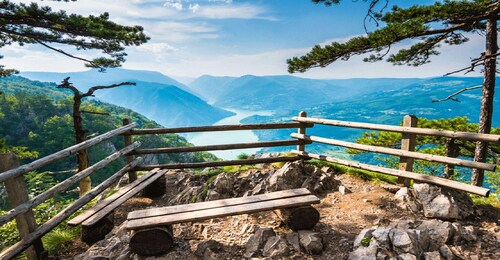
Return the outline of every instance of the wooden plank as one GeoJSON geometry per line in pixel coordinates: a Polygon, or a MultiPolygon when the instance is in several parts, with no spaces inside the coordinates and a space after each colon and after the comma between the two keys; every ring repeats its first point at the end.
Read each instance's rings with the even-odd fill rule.
{"type": "Polygon", "coordinates": [[[320,203],[320,199],[313,195],[307,195],[303,196],[289,198],[279,199],[254,203],[217,208],[203,210],[191,212],[187,212],[176,214],[131,220],[127,222],[127,229],[132,230],[171,224],[187,222],[193,222],[208,219],[243,214],[248,214],[258,212],[283,208],[297,207],[320,203]]]}
{"type": "Polygon", "coordinates": [[[150,170],[154,168],[169,169],[174,169],[195,168],[216,167],[221,166],[240,165],[253,164],[266,163],[283,162],[300,160],[301,158],[298,156],[282,156],[280,157],[267,158],[251,159],[240,160],[220,161],[211,162],[191,163],[178,163],[174,164],[154,165],[141,165],[136,167],[136,170],[150,170]]]}
{"type": "Polygon", "coordinates": [[[26,238],[18,242],[1,252],[0,253],[0,259],[12,259],[39,239],[61,223],[102,192],[114,184],[125,174],[136,165],[142,161],[142,157],[137,157],[132,163],[128,164],[113,175],[68,206],[42,225],[41,225],[26,238]]]}
{"type": "Polygon", "coordinates": [[[44,157],[34,161],[28,164],[0,173],[0,183],[10,178],[24,174],[28,172],[33,171],[39,168],[62,158],[75,154],[79,151],[93,146],[104,141],[109,139],[115,136],[125,132],[137,126],[137,123],[132,123],[132,124],[118,128],[73,146],[64,149],[60,151],[44,157]]]}
{"type": "Polygon", "coordinates": [[[159,154],[170,153],[193,152],[203,151],[226,150],[238,149],[253,148],[265,147],[288,146],[306,144],[307,142],[299,140],[281,140],[277,141],[259,142],[245,143],[233,144],[211,145],[203,146],[181,147],[153,148],[151,149],[138,149],[131,152],[130,154],[159,154]]]}
{"type": "Polygon", "coordinates": [[[125,194],[114,201],[103,209],[84,221],[81,226],[90,226],[95,224],[101,219],[106,216],[110,213],[116,208],[121,205],[130,198],[161,177],[165,174],[167,170],[161,170],[159,171],[140,183],[135,187],[125,194]]]}
{"type": "Polygon", "coordinates": [[[490,171],[495,171],[497,165],[493,164],[483,163],[460,159],[443,156],[433,155],[416,152],[413,152],[397,149],[381,147],[360,144],[332,139],[313,136],[301,135],[293,133],[292,132],[291,137],[322,143],[334,145],[358,150],[387,154],[397,156],[402,156],[434,162],[449,164],[466,167],[484,169],[490,171]]]}
{"type": "MultiPolygon", "coordinates": [[[[223,131],[248,130],[255,130],[278,129],[297,128],[304,125],[296,122],[287,122],[285,123],[256,124],[248,124],[226,125],[204,126],[189,127],[169,128],[141,129],[132,129],[125,133],[126,134],[134,135],[157,134],[179,133],[198,132],[223,131]]],[[[306,124],[306,127],[312,127],[312,124],[306,124]]]]}
{"type": "Polygon", "coordinates": [[[69,221],[68,220],[68,225],[73,226],[79,225],[84,221],[98,212],[110,204],[126,194],[135,187],[143,181],[149,178],[159,171],[159,167],[150,171],[143,176],[139,179],[119,189],[118,191],[107,198],[101,201],[89,209],[69,221]]]}
{"type": "Polygon", "coordinates": [[[288,198],[312,194],[307,188],[298,188],[300,189],[287,190],[281,191],[258,195],[236,198],[225,199],[219,200],[172,206],[134,211],[129,213],[127,219],[130,220],[174,214],[188,212],[231,206],[238,205],[247,204],[266,201],[284,198],[288,198]]]}
{"type": "MultiPolygon", "coordinates": [[[[15,207],[29,200],[29,194],[23,176],[18,176],[16,177],[5,181],[5,188],[10,206],[15,207]]],[[[33,211],[31,208],[23,214],[16,215],[16,226],[20,236],[22,239],[26,239],[37,227],[33,211]]],[[[12,153],[8,153],[6,154],[0,154],[0,170],[4,171],[8,169],[14,168],[19,166],[19,159],[12,153]]],[[[26,257],[31,260],[41,258],[44,252],[43,244],[40,238],[34,242],[34,245],[30,247],[26,250],[26,257]]]]}
{"type": "MultiPolygon", "coordinates": [[[[416,142],[416,135],[409,133],[403,133],[401,143],[401,150],[413,152],[415,150],[416,142]]],[[[400,156],[399,170],[411,172],[413,171],[413,167],[414,159],[413,157],[400,156]]],[[[403,120],[403,127],[417,127],[418,123],[418,118],[413,115],[406,115],[403,120]]],[[[398,176],[398,183],[408,187],[410,186],[410,179],[403,178],[398,176]]]]}
{"type": "Polygon", "coordinates": [[[44,192],[31,199],[12,209],[0,216],[0,225],[5,223],[13,219],[16,215],[21,214],[51,198],[56,194],[67,189],[79,181],[88,176],[92,173],[96,171],[105,167],[119,158],[123,155],[140,146],[140,142],[136,142],[130,146],[126,147],[121,150],[114,153],[88,168],[70,177],[62,182],[57,184],[44,192]]]}
{"type": "Polygon", "coordinates": [[[374,130],[386,131],[391,132],[406,133],[426,135],[447,137],[452,138],[466,140],[477,141],[496,142],[500,142],[500,135],[490,134],[483,134],[467,132],[456,132],[447,130],[443,130],[423,128],[419,128],[396,126],[376,124],[354,122],[334,120],[321,119],[317,118],[305,118],[293,117],[292,120],[305,123],[311,123],[328,125],[355,128],[374,130]]]}
{"type": "Polygon", "coordinates": [[[381,173],[394,176],[408,178],[421,182],[428,183],[459,190],[487,197],[489,196],[490,190],[488,189],[443,178],[410,172],[370,165],[357,162],[330,157],[323,155],[313,154],[305,152],[295,151],[292,152],[302,156],[311,158],[335,163],[351,167],[369,171],[381,173]]]}

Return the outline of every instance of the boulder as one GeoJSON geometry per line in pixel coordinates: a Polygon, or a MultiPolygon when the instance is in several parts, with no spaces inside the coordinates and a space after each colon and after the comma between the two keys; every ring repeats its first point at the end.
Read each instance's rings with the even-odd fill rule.
{"type": "Polygon", "coordinates": [[[286,256],[289,254],[289,250],[288,245],[285,239],[279,236],[274,236],[270,238],[269,238],[266,243],[263,250],[263,256],[268,257],[281,257],[286,256]]]}
{"type": "Polygon", "coordinates": [[[232,194],[236,180],[234,174],[225,172],[218,175],[217,176],[213,183],[214,189],[214,190],[220,194],[232,194]]]}
{"type": "Polygon", "coordinates": [[[423,221],[417,228],[418,230],[425,231],[429,234],[430,241],[428,251],[435,251],[439,249],[443,245],[449,242],[453,237],[455,232],[453,227],[451,223],[435,219],[431,219],[433,220],[423,221]]]}
{"type": "Polygon", "coordinates": [[[423,183],[421,184],[414,184],[413,189],[413,194],[416,200],[421,205],[425,217],[445,219],[463,219],[472,215],[474,211],[473,208],[473,204],[471,199],[465,192],[439,187],[423,183]]]}
{"type": "Polygon", "coordinates": [[[299,188],[302,186],[304,173],[303,170],[303,163],[300,161],[293,162],[288,162],[281,168],[271,175],[267,180],[268,191],[277,191],[282,190],[299,188]]]}
{"type": "Polygon", "coordinates": [[[297,232],[293,232],[291,233],[287,233],[285,237],[288,243],[293,247],[296,252],[301,252],[301,248],[299,240],[299,235],[297,232]]]}
{"type": "Polygon", "coordinates": [[[303,230],[298,232],[300,244],[308,254],[320,254],[323,250],[323,246],[321,234],[317,232],[303,230]]]}
{"type": "Polygon", "coordinates": [[[259,228],[249,239],[247,242],[245,247],[246,249],[244,256],[247,258],[250,258],[256,255],[257,255],[257,251],[264,245],[269,238],[274,236],[276,235],[272,228],[259,228]]]}

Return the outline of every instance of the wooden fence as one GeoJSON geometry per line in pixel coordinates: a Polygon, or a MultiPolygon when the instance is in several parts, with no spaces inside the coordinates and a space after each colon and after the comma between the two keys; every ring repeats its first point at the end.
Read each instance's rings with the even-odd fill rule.
{"type": "Polygon", "coordinates": [[[488,197],[489,190],[484,188],[446,179],[412,172],[413,158],[446,164],[494,171],[497,165],[442,156],[430,155],[414,152],[415,135],[429,135],[461,140],[500,142],[500,135],[495,135],[416,128],[416,117],[405,117],[404,126],[393,126],[312,118],[308,118],[305,112],[301,112],[298,117],[292,118],[294,122],[265,124],[224,125],[174,128],[136,129],[137,124],[124,119],[124,126],[37,160],[19,167],[12,155],[0,155],[0,182],[4,182],[12,209],[0,216],[0,226],[15,219],[22,240],[0,253],[0,259],[11,259],[25,250],[29,259],[46,258],[41,241],[42,237],[94,198],[117,182],[124,174],[128,173],[130,182],[137,179],[136,171],[149,170],[154,168],[171,169],[195,168],[294,161],[305,159],[318,159],[357,168],[400,177],[402,182],[408,184],[407,180],[412,179],[419,182],[424,182],[452,188],[488,197]],[[77,173],[46,191],[33,198],[29,198],[24,179],[24,174],[98,144],[117,135],[123,135],[125,147],[84,170],[77,173]],[[185,133],[216,131],[267,130],[270,129],[296,129],[297,133],[291,134],[291,140],[266,141],[247,143],[228,144],[182,147],[164,147],[140,149],[140,143],[131,141],[133,136],[175,133],[185,133]],[[157,165],[142,165],[142,158],[137,156],[147,154],[161,154],[271,147],[297,145],[294,156],[282,156],[267,158],[191,163],[176,163],[157,165]],[[120,158],[125,158],[126,165],[110,177],[74,202],[45,223],[35,223],[33,212],[33,208],[69,188],[96,171],[105,167],[120,158]],[[316,124],[403,133],[401,149],[378,147],[307,135],[305,130],[316,124]],[[400,170],[391,169],[306,152],[307,145],[314,142],[338,146],[365,151],[387,154],[400,157],[400,170]]]}

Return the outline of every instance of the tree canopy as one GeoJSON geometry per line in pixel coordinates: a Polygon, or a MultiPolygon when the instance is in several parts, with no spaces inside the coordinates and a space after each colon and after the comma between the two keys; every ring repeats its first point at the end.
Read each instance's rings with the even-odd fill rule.
{"type": "MultiPolygon", "coordinates": [[[[325,67],[338,60],[348,61],[353,55],[371,54],[363,60],[369,62],[379,61],[384,59],[396,65],[407,65],[418,66],[429,62],[431,57],[439,54],[438,48],[443,44],[458,45],[467,42],[469,38],[464,33],[485,31],[486,26],[484,22],[488,19],[499,19],[500,5],[498,1],[485,0],[465,1],[452,1],[438,2],[428,6],[413,6],[405,9],[395,6],[389,11],[384,13],[374,11],[374,6],[380,1],[372,1],[367,15],[384,24],[382,28],[369,32],[365,35],[354,37],[343,43],[335,42],[325,46],[315,45],[308,54],[287,60],[289,73],[304,72],[311,68],[318,67],[325,67]],[[412,39],[416,41],[413,45],[391,54],[390,49],[393,44],[408,39],[412,39]]],[[[341,0],[313,0],[313,2],[329,5],[336,4],[341,0]]],[[[486,57],[479,58],[482,62],[486,57]]]]}
{"type": "MultiPolygon", "coordinates": [[[[103,69],[110,67],[119,67],[125,60],[125,46],[139,45],[146,42],[150,39],[145,35],[141,26],[124,26],[109,20],[109,14],[105,12],[97,16],[84,16],[77,14],[69,14],[65,11],[53,11],[49,6],[41,6],[34,2],[28,4],[24,3],[17,3],[7,0],[1,0],[0,5],[0,48],[17,43],[22,46],[28,44],[39,44],[51,50],[84,62],[87,67],[103,69]],[[92,59],[86,59],[67,52],[59,48],[60,45],[74,46],[76,50],[100,50],[105,55],[92,59]]],[[[0,64],[0,76],[6,76],[16,73],[16,69],[8,69],[0,64]]],[[[66,3],[70,0],[62,0],[66,3]]]]}

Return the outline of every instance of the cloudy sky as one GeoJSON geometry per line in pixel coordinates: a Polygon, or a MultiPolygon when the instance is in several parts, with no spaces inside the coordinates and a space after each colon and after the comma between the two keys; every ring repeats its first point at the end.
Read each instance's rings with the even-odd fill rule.
{"type": "MultiPolygon", "coordinates": [[[[184,77],[196,77],[204,74],[238,76],[247,74],[262,75],[270,75],[287,74],[286,59],[305,54],[316,44],[325,44],[334,41],[344,41],[350,37],[364,33],[363,21],[367,8],[367,3],[363,1],[345,1],[341,5],[329,7],[315,4],[308,0],[82,0],[70,3],[45,1],[40,4],[85,15],[109,12],[111,20],[125,25],[142,25],[151,41],[139,47],[130,47],[126,50],[129,55],[123,67],[130,69],[155,70],[171,76],[184,77]]],[[[403,77],[423,77],[440,76],[447,72],[467,66],[471,58],[479,56],[483,48],[482,35],[472,35],[470,42],[462,46],[447,47],[441,48],[442,55],[433,59],[432,63],[416,68],[404,66],[394,66],[386,62],[365,63],[359,58],[353,58],[347,62],[341,61],[326,68],[313,69],[297,76],[316,78],[403,77]]],[[[86,69],[81,63],[36,45],[20,47],[15,45],[0,49],[0,54],[5,57],[0,62],[8,67],[16,68],[22,71],[81,71],[86,69]]],[[[433,1],[400,1],[390,0],[391,4],[406,6],[417,3],[423,4],[433,1]]],[[[94,53],[78,53],[78,55],[91,58],[94,53]]],[[[77,53],[70,48],[65,48],[68,52],[77,53]]],[[[393,49],[409,44],[408,41],[393,49]]]]}

